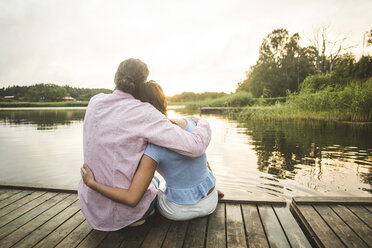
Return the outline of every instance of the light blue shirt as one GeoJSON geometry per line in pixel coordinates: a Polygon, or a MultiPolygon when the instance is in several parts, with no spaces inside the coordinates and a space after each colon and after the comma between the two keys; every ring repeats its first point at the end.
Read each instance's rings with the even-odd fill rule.
{"type": "MultiPolygon", "coordinates": [[[[216,179],[207,167],[207,160],[205,152],[201,157],[195,159],[182,155],[162,147],[149,143],[146,148],[144,154],[150,157],[157,162],[157,170],[162,176],[166,182],[167,186],[165,191],[165,195],[168,200],[180,204],[195,204],[202,198],[206,196],[210,189],[214,187],[216,182],[216,179]]],[[[189,118],[184,118],[187,122],[186,131],[191,132],[197,125],[189,118]]]]}

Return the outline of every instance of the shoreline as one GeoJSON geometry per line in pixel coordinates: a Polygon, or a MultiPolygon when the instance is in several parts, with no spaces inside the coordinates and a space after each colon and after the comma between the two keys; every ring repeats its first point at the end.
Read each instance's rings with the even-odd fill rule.
{"type": "Polygon", "coordinates": [[[297,109],[292,106],[281,105],[263,106],[228,107],[217,107],[203,106],[202,104],[190,103],[189,104],[185,103],[181,112],[185,114],[218,114],[227,115],[241,122],[244,122],[249,120],[264,121],[270,120],[271,121],[290,121],[294,120],[315,121],[320,121],[339,122],[353,124],[372,124],[372,121],[366,121],[363,119],[371,119],[369,118],[360,118],[360,115],[348,112],[334,111],[311,112],[297,109]]]}
{"type": "Polygon", "coordinates": [[[78,102],[0,102],[0,108],[18,108],[23,107],[21,108],[30,107],[85,107],[88,105],[88,101],[82,101],[78,102]]]}
{"type": "MultiPolygon", "coordinates": [[[[358,116],[354,117],[352,113],[337,111],[310,112],[306,111],[302,111],[289,106],[282,105],[260,106],[230,107],[211,107],[203,106],[203,104],[191,103],[170,102],[169,109],[175,110],[176,109],[187,114],[203,114],[203,109],[207,109],[212,113],[227,115],[231,115],[239,121],[258,120],[269,120],[278,121],[295,120],[326,121],[339,122],[351,124],[372,124],[372,121],[357,120],[358,116]]],[[[84,108],[88,106],[89,101],[84,101],[80,102],[0,102],[0,110],[29,110],[45,108],[45,109],[76,108],[84,108]]]]}

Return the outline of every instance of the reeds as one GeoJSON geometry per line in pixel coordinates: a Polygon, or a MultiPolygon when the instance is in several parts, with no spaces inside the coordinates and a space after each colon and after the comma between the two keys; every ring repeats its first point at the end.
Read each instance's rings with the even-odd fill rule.
{"type": "Polygon", "coordinates": [[[350,121],[372,121],[372,79],[371,79],[363,83],[354,83],[347,86],[341,90],[333,91],[332,88],[327,88],[323,90],[313,93],[304,92],[297,95],[291,95],[289,98],[289,104],[291,107],[299,112],[310,113],[315,113],[317,115],[327,119],[332,119],[350,121]]]}
{"type": "Polygon", "coordinates": [[[304,90],[298,94],[288,94],[287,102],[283,102],[287,99],[270,99],[271,103],[276,101],[276,105],[266,106],[268,101],[258,99],[250,98],[249,93],[241,94],[242,93],[234,94],[221,98],[215,99],[210,102],[204,102],[205,105],[210,106],[246,107],[240,113],[236,114],[237,118],[243,121],[248,119],[275,120],[305,119],[310,120],[334,120],[341,121],[368,122],[372,122],[372,78],[363,83],[355,82],[337,90],[331,87],[327,87],[314,93],[308,90],[304,90]]]}

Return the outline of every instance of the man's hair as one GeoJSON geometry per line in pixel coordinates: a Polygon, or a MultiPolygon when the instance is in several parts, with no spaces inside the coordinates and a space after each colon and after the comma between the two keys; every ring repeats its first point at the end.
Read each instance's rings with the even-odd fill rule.
{"type": "Polygon", "coordinates": [[[119,66],[115,75],[114,81],[117,89],[130,94],[136,98],[138,97],[139,89],[141,85],[145,83],[147,79],[149,72],[147,65],[139,59],[130,58],[121,62],[119,66]]]}

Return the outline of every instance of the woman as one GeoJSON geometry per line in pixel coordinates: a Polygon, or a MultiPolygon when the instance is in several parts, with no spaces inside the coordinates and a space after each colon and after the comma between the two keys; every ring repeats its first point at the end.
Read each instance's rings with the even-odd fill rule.
{"type": "MultiPolygon", "coordinates": [[[[146,64],[137,59],[127,59],[120,64],[115,75],[116,90],[111,94],[99,94],[91,98],[86,111],[84,122],[83,138],[84,162],[88,164],[95,175],[97,181],[111,187],[120,188],[129,188],[141,158],[148,142],[162,146],[191,157],[201,157],[210,141],[210,131],[209,124],[201,119],[192,133],[186,132],[173,124],[162,114],[151,105],[135,99],[146,81],[149,72],[146,64]]],[[[154,183],[150,183],[149,187],[145,189],[143,196],[134,208],[111,200],[86,186],[81,179],[78,189],[79,200],[82,211],[89,224],[95,229],[105,231],[114,231],[122,228],[140,219],[148,213],[157,194],[154,183]]],[[[146,174],[151,168],[144,168],[146,174]]]]}
{"type": "MultiPolygon", "coordinates": [[[[106,186],[95,181],[94,176],[86,163],[81,171],[84,183],[94,190],[111,199],[131,206],[135,206],[147,187],[150,183],[155,169],[163,176],[167,184],[165,192],[159,191],[158,196],[158,209],[162,215],[169,219],[176,220],[186,220],[211,214],[215,210],[218,200],[218,194],[215,185],[216,180],[213,175],[208,165],[205,153],[199,158],[191,158],[184,156],[165,148],[149,143],[147,146],[131,185],[128,189],[120,189],[106,186]],[[152,168],[144,172],[143,168],[152,168]]],[[[166,116],[167,103],[164,94],[160,86],[153,81],[146,83],[138,96],[141,100],[150,103],[166,116]]],[[[190,133],[196,126],[195,122],[190,118],[186,118],[178,120],[170,120],[190,133]]]]}

